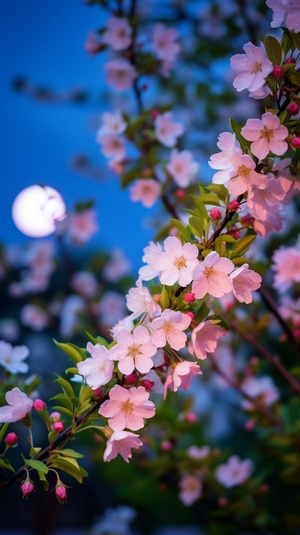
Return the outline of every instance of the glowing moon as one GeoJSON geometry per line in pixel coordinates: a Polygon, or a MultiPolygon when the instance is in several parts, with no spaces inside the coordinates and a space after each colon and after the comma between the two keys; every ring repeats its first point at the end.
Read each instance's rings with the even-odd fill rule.
{"type": "Polygon", "coordinates": [[[64,218],[66,210],[65,204],[60,194],[52,187],[35,185],[22,190],[15,199],[12,208],[12,218],[17,228],[26,235],[32,237],[44,237],[53,233],[56,228],[56,222],[64,218]]]}

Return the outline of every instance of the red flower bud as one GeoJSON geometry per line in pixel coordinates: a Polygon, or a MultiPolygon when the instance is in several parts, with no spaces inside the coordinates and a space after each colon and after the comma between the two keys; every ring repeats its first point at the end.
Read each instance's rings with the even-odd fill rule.
{"type": "Polygon", "coordinates": [[[59,481],[55,489],[55,493],[59,503],[63,504],[64,503],[67,501],[67,493],[66,488],[61,481],[59,481]]]}
{"type": "Polygon", "coordinates": [[[151,118],[154,119],[158,116],[160,112],[159,111],[159,110],[154,108],[154,109],[151,110],[150,113],[151,118]]]}
{"type": "Polygon", "coordinates": [[[164,451],[170,451],[172,449],[172,445],[171,442],[167,441],[163,441],[161,445],[161,449],[164,451]]]}
{"type": "Polygon", "coordinates": [[[240,236],[240,232],[237,228],[233,227],[232,227],[228,230],[229,234],[235,239],[238,239],[240,236]]]}
{"type": "Polygon", "coordinates": [[[295,137],[292,138],[290,143],[291,143],[292,146],[296,148],[300,148],[300,137],[295,136],[295,137]]]}
{"type": "Polygon", "coordinates": [[[287,111],[292,115],[296,115],[299,111],[299,105],[297,103],[291,102],[287,107],[287,111]]]}
{"type": "Polygon", "coordinates": [[[149,391],[153,388],[154,384],[154,382],[150,381],[146,379],[142,381],[141,384],[147,391],[149,391]]]}
{"type": "Polygon", "coordinates": [[[193,303],[195,300],[195,294],[191,292],[187,292],[184,296],[184,299],[186,303],[193,303]]]}
{"type": "Polygon", "coordinates": [[[195,317],[195,314],[193,312],[189,311],[185,312],[185,314],[189,316],[190,316],[191,320],[193,321],[195,317]]]}
{"type": "Polygon", "coordinates": [[[45,410],[46,410],[46,403],[42,400],[40,399],[36,399],[33,404],[33,406],[36,411],[45,410]]]}
{"type": "Polygon", "coordinates": [[[126,376],[125,380],[125,384],[131,385],[136,383],[139,378],[139,376],[138,374],[133,372],[133,373],[130,374],[126,376]]]}
{"type": "Polygon", "coordinates": [[[195,423],[197,420],[197,418],[196,414],[191,412],[192,413],[187,413],[185,417],[185,420],[189,423],[195,423]]]}
{"type": "Polygon", "coordinates": [[[273,74],[274,78],[278,79],[279,80],[284,78],[285,76],[285,72],[283,67],[279,65],[275,66],[274,66],[273,70],[273,74]]]}
{"type": "Polygon", "coordinates": [[[5,438],[5,442],[7,445],[7,446],[11,447],[17,444],[18,439],[16,433],[12,432],[8,434],[7,434],[5,438]]]}
{"type": "Polygon", "coordinates": [[[186,194],[184,190],[182,189],[178,189],[175,194],[178,199],[182,199],[184,198],[186,194]]]}
{"type": "Polygon", "coordinates": [[[292,57],[287,58],[285,62],[289,64],[295,64],[296,62],[296,58],[291,56],[292,57]]]}
{"type": "Polygon", "coordinates": [[[64,425],[63,422],[54,422],[52,426],[53,430],[57,432],[57,433],[61,433],[64,429],[64,425]]]}
{"type": "Polygon", "coordinates": [[[22,482],[21,487],[20,486],[23,496],[23,498],[28,498],[29,494],[34,490],[34,485],[32,481],[28,478],[26,480],[22,482]]]}
{"type": "Polygon", "coordinates": [[[210,212],[210,214],[211,220],[215,221],[221,219],[222,215],[220,211],[216,208],[213,208],[210,212]]]}
{"type": "Polygon", "coordinates": [[[249,213],[249,215],[243,216],[240,220],[243,225],[250,225],[252,224],[254,220],[253,215],[252,217],[249,213]]]}
{"type": "Polygon", "coordinates": [[[233,211],[237,211],[237,210],[239,207],[239,202],[237,200],[233,200],[229,202],[227,206],[228,210],[233,211]]]}

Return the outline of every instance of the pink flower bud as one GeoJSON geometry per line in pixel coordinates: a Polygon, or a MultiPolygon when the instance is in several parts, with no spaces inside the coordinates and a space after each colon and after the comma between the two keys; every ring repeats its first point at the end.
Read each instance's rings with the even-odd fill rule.
{"type": "Polygon", "coordinates": [[[95,398],[102,398],[103,396],[103,392],[101,388],[98,388],[93,390],[93,394],[95,398]]]}
{"type": "Polygon", "coordinates": [[[147,391],[149,391],[153,388],[154,384],[154,382],[150,381],[146,379],[142,381],[141,384],[147,391]]]}
{"type": "Polygon", "coordinates": [[[237,228],[233,227],[231,227],[228,231],[230,234],[234,239],[238,239],[240,236],[240,232],[237,228]]]}
{"type": "Polygon", "coordinates": [[[150,115],[152,119],[156,119],[156,118],[159,114],[159,110],[154,108],[155,109],[153,109],[150,111],[150,115]]]}
{"type": "Polygon", "coordinates": [[[133,372],[133,373],[130,374],[126,376],[125,380],[125,384],[131,385],[136,383],[139,378],[139,376],[138,374],[133,372]]]}
{"type": "Polygon", "coordinates": [[[63,482],[59,481],[55,489],[55,493],[59,503],[63,504],[64,503],[67,501],[67,494],[66,487],[61,483],[63,482]]]}
{"type": "Polygon", "coordinates": [[[163,441],[161,445],[161,449],[164,451],[170,451],[172,449],[172,445],[170,441],[163,441]]]}
{"type": "Polygon", "coordinates": [[[292,115],[297,115],[297,114],[299,111],[299,105],[297,103],[293,102],[291,102],[287,107],[287,111],[292,115]]]}
{"type": "Polygon", "coordinates": [[[186,194],[184,190],[182,189],[178,189],[175,194],[177,198],[178,199],[182,199],[184,198],[186,194]]]}
{"type": "Polygon", "coordinates": [[[250,431],[251,431],[255,428],[256,424],[256,421],[252,419],[251,419],[247,421],[245,425],[245,430],[250,431]]]}
{"type": "Polygon", "coordinates": [[[300,338],[300,329],[295,329],[293,332],[294,337],[299,338],[300,338]]]}
{"type": "Polygon", "coordinates": [[[300,148],[300,137],[295,136],[295,137],[292,138],[290,143],[291,143],[292,146],[296,148],[300,148]]]}
{"type": "Polygon", "coordinates": [[[28,498],[29,494],[34,490],[34,485],[32,481],[28,478],[26,480],[22,482],[21,487],[20,486],[23,496],[23,498],[28,498]]]}
{"type": "Polygon", "coordinates": [[[296,62],[296,58],[291,56],[292,57],[287,58],[285,62],[289,64],[295,64],[296,62]]]}
{"type": "Polygon", "coordinates": [[[184,297],[185,302],[188,303],[193,303],[195,300],[195,294],[191,292],[187,292],[184,297]]]}
{"type": "Polygon", "coordinates": [[[17,444],[18,439],[16,433],[12,432],[10,433],[8,433],[5,438],[5,442],[7,445],[7,446],[11,447],[17,444]]]}
{"type": "Polygon", "coordinates": [[[45,410],[46,410],[46,403],[42,400],[40,399],[36,399],[33,404],[33,406],[36,411],[45,410]]]}
{"type": "Polygon", "coordinates": [[[64,426],[63,422],[59,422],[61,421],[53,423],[52,428],[52,429],[58,433],[60,433],[64,430],[64,426]]]}
{"type": "Polygon", "coordinates": [[[212,221],[216,221],[220,219],[221,219],[222,215],[220,211],[216,208],[213,208],[210,212],[210,217],[212,221]]]}
{"type": "Polygon", "coordinates": [[[60,420],[61,416],[61,414],[60,413],[55,411],[56,412],[52,412],[50,415],[51,420],[52,422],[56,422],[56,421],[60,420]]]}
{"type": "Polygon", "coordinates": [[[225,497],[220,497],[218,500],[218,504],[220,507],[224,507],[225,506],[229,504],[227,503],[229,503],[227,498],[225,497]]]}
{"type": "Polygon", "coordinates": [[[189,316],[191,319],[193,321],[195,317],[195,314],[193,312],[189,311],[185,312],[185,314],[189,316]]]}
{"type": "Polygon", "coordinates": [[[159,302],[161,298],[161,294],[157,294],[153,295],[153,298],[156,303],[157,303],[159,302]]]}
{"type": "Polygon", "coordinates": [[[142,175],[142,177],[146,178],[150,176],[151,173],[149,169],[145,168],[146,169],[143,169],[141,173],[142,175]]]}
{"type": "Polygon", "coordinates": [[[185,420],[189,423],[195,423],[197,420],[197,418],[196,414],[191,412],[192,413],[187,413],[185,417],[185,420]]]}
{"type": "Polygon", "coordinates": [[[249,213],[249,215],[243,216],[240,220],[243,225],[249,225],[253,224],[254,220],[253,215],[252,217],[249,213]]]}
{"type": "Polygon", "coordinates": [[[228,210],[233,211],[237,211],[239,207],[239,202],[237,200],[233,200],[229,202],[227,206],[228,210]]]}
{"type": "Polygon", "coordinates": [[[285,76],[285,72],[283,67],[279,65],[275,65],[273,69],[273,74],[274,78],[278,79],[279,80],[284,78],[285,76]]]}

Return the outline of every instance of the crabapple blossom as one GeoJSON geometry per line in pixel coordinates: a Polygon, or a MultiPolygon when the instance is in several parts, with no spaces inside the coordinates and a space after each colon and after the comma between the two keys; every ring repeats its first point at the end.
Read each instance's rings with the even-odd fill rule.
{"type": "Polygon", "coordinates": [[[238,456],[232,455],[227,461],[227,462],[218,466],[215,472],[215,476],[218,482],[225,487],[230,488],[235,486],[240,485],[247,481],[251,475],[254,467],[252,461],[247,459],[242,461],[238,456]]]}
{"type": "Polygon", "coordinates": [[[7,446],[12,447],[16,445],[18,441],[18,437],[17,437],[16,433],[12,432],[7,434],[4,440],[7,446]]]}
{"type": "Polygon", "coordinates": [[[173,117],[173,112],[166,112],[161,114],[156,117],[154,122],[155,128],[155,136],[158,141],[163,145],[170,148],[175,146],[177,142],[177,138],[183,134],[184,128],[182,124],[172,121],[173,117]]]}
{"type": "Polygon", "coordinates": [[[112,135],[104,136],[102,135],[97,137],[97,140],[101,146],[101,151],[104,156],[111,159],[110,161],[115,163],[116,162],[121,162],[124,158],[126,153],[123,139],[116,135],[112,135]]]}
{"type": "Polygon", "coordinates": [[[175,236],[170,236],[165,239],[163,246],[165,251],[160,256],[156,264],[159,268],[159,278],[161,283],[166,285],[171,286],[177,282],[183,287],[185,287],[191,282],[193,269],[198,265],[198,249],[196,245],[188,242],[182,245],[181,241],[175,236]]]}
{"type": "Polygon", "coordinates": [[[131,268],[130,262],[128,260],[125,256],[123,250],[118,248],[110,250],[110,256],[103,269],[102,272],[103,277],[108,281],[115,282],[119,281],[123,276],[129,275],[131,268]]]}
{"type": "Polygon", "coordinates": [[[271,269],[275,271],[273,282],[273,287],[281,293],[283,293],[290,289],[293,283],[300,282],[300,248],[298,243],[296,247],[284,247],[282,246],[273,253],[272,260],[273,264],[271,269]]]}
{"type": "Polygon", "coordinates": [[[241,130],[242,136],[247,140],[252,142],[250,146],[252,153],[261,160],[263,159],[271,152],[276,155],[283,155],[288,149],[288,143],[285,141],[288,135],[288,130],[285,126],[280,124],[280,120],[278,116],[271,113],[271,112],[267,112],[262,115],[261,119],[248,119],[245,125],[241,130]]]}
{"type": "Polygon", "coordinates": [[[15,387],[9,391],[5,393],[5,398],[7,405],[0,407],[0,423],[12,422],[16,422],[24,418],[31,410],[33,405],[33,401],[23,392],[17,387],[15,387]]]}
{"type": "Polygon", "coordinates": [[[232,286],[229,275],[234,268],[234,265],[230,259],[222,257],[215,251],[212,251],[194,269],[193,274],[192,291],[198,300],[208,294],[214,297],[221,297],[232,290],[232,286]]]}
{"type": "Polygon", "coordinates": [[[176,29],[172,28],[167,28],[163,23],[159,23],[154,25],[152,35],[152,48],[157,58],[162,61],[166,62],[169,66],[173,66],[176,60],[177,56],[181,49],[181,47],[177,41],[178,37],[178,33],[176,29]]]}
{"type": "Polygon", "coordinates": [[[89,31],[87,35],[86,39],[84,43],[84,48],[87,53],[91,56],[95,56],[101,49],[101,44],[99,40],[98,35],[93,31],[89,31]]]}
{"type": "Polygon", "coordinates": [[[60,479],[59,479],[56,485],[55,490],[55,494],[57,499],[59,503],[65,503],[67,499],[67,493],[66,486],[62,483],[60,479]]]}
{"type": "Polygon", "coordinates": [[[197,375],[202,373],[198,364],[184,360],[177,363],[171,363],[168,370],[166,380],[164,386],[164,400],[166,397],[168,387],[172,392],[177,392],[178,388],[180,388],[183,390],[189,390],[192,376],[197,375]]]}
{"type": "Polygon", "coordinates": [[[102,37],[102,41],[109,46],[114,50],[122,50],[129,47],[131,43],[132,39],[132,29],[127,19],[118,17],[111,17],[106,23],[107,28],[102,37]]]}
{"type": "Polygon", "coordinates": [[[68,217],[67,222],[67,231],[73,245],[77,246],[81,246],[86,244],[91,238],[99,229],[98,225],[96,222],[96,213],[94,209],[89,209],[81,211],[75,212],[71,212],[68,217]]]}
{"type": "Polygon", "coordinates": [[[138,179],[130,188],[130,197],[133,202],[141,201],[142,205],[150,209],[160,197],[161,186],[159,182],[153,179],[138,179]]]}
{"type": "Polygon", "coordinates": [[[258,220],[254,220],[253,229],[254,227],[255,232],[265,238],[269,233],[274,231],[278,231],[282,229],[283,221],[283,219],[280,213],[269,212],[268,217],[265,221],[258,220]]]}
{"type": "Polygon", "coordinates": [[[131,88],[138,74],[134,66],[130,64],[127,60],[121,58],[113,59],[104,65],[104,70],[106,73],[106,80],[107,84],[112,86],[115,90],[120,91],[131,88]]]}
{"type": "Polygon", "coordinates": [[[201,479],[199,476],[188,474],[184,474],[179,483],[180,490],[179,497],[182,502],[185,506],[189,506],[193,504],[197,500],[201,497],[202,491],[202,487],[203,487],[201,479]]]}
{"type": "Polygon", "coordinates": [[[46,403],[41,399],[35,399],[33,405],[34,409],[37,411],[46,410],[46,403]]]}
{"type": "Polygon", "coordinates": [[[256,219],[263,221],[267,220],[270,212],[278,212],[282,209],[281,202],[285,197],[285,193],[278,179],[277,179],[269,172],[267,182],[258,187],[259,188],[254,187],[249,191],[247,199],[247,206],[251,215],[256,219]]]}
{"type": "Polygon", "coordinates": [[[170,160],[167,165],[167,169],[173,178],[176,183],[179,187],[184,188],[188,187],[192,182],[194,180],[195,176],[199,169],[199,164],[193,161],[193,156],[191,152],[187,150],[182,151],[178,151],[176,148],[171,151],[170,160]]]}
{"type": "Polygon", "coordinates": [[[276,28],[285,22],[287,28],[297,33],[300,31],[300,9],[299,0],[267,0],[266,2],[267,6],[273,10],[273,19],[271,23],[271,27],[276,28]]]}
{"type": "Polygon", "coordinates": [[[117,384],[109,391],[109,399],[104,402],[100,407],[98,411],[101,416],[108,418],[108,425],[115,431],[121,431],[127,428],[134,431],[144,427],[144,418],[150,418],[154,416],[155,412],[155,407],[153,402],[149,400],[149,394],[143,386],[133,387],[126,389],[117,384]]]}
{"type": "Polygon", "coordinates": [[[0,340],[0,364],[8,371],[13,374],[20,373],[26,373],[29,367],[27,363],[23,362],[29,355],[29,348],[25,345],[13,347],[10,343],[0,340]]]}
{"type": "Polygon", "coordinates": [[[108,383],[112,377],[114,367],[113,363],[109,357],[109,350],[105,346],[98,344],[93,345],[91,342],[88,342],[87,349],[91,356],[84,360],[85,361],[78,362],[77,366],[79,374],[85,377],[88,385],[94,390],[108,383]]]}
{"type": "Polygon", "coordinates": [[[230,61],[231,67],[234,71],[238,73],[233,82],[233,87],[239,92],[247,88],[250,92],[254,92],[262,88],[265,84],[265,78],[273,71],[273,64],[267,57],[264,51],[259,47],[254,45],[250,42],[249,42],[243,46],[244,54],[237,54],[231,57],[230,61]]]}
{"type": "Polygon", "coordinates": [[[217,325],[213,324],[213,321],[208,319],[207,321],[201,323],[195,327],[192,331],[191,338],[189,346],[189,350],[191,354],[196,356],[196,358],[203,360],[207,358],[207,353],[211,353],[215,351],[217,344],[218,339],[225,334],[224,329],[217,325]]]}
{"type": "Polygon", "coordinates": [[[187,337],[183,331],[187,329],[192,321],[190,316],[179,311],[174,311],[166,308],[162,313],[160,317],[156,318],[152,321],[150,327],[152,332],[151,341],[159,348],[163,348],[167,343],[172,349],[178,350],[184,347],[186,343],[187,337]]]}
{"type": "Polygon", "coordinates": [[[111,348],[109,358],[118,361],[118,367],[121,372],[127,375],[132,373],[135,369],[141,373],[148,373],[153,366],[153,361],[151,357],[156,353],[157,349],[150,339],[150,334],[146,327],[139,325],[134,330],[132,334],[125,329],[121,330],[115,334],[115,341],[118,343],[111,348]]]}
{"type": "Polygon", "coordinates": [[[23,495],[23,498],[28,498],[29,494],[34,491],[34,484],[30,478],[28,477],[27,479],[23,481],[20,488],[23,495]]]}
{"type": "Polygon", "coordinates": [[[130,315],[118,321],[110,330],[111,335],[114,340],[116,335],[116,334],[122,330],[125,329],[130,332],[134,329],[134,323],[131,315],[130,315]]]}
{"type": "Polygon", "coordinates": [[[131,318],[135,319],[144,314],[147,316],[143,319],[144,325],[149,317],[152,319],[160,314],[162,308],[156,303],[147,287],[143,286],[141,281],[137,280],[136,287],[131,288],[126,296],[126,300],[127,308],[132,311],[131,318]]]}
{"type": "Polygon", "coordinates": [[[127,125],[124,119],[120,110],[113,112],[107,112],[103,113],[101,117],[102,125],[98,130],[96,136],[97,141],[98,137],[114,135],[118,135],[124,133],[127,127],[127,125]]]}
{"type": "Polygon", "coordinates": [[[36,331],[40,331],[44,329],[48,326],[49,322],[49,314],[41,307],[34,304],[28,303],[21,308],[20,313],[20,319],[22,324],[31,328],[36,331]]]}
{"type": "Polygon", "coordinates": [[[111,327],[122,318],[126,313],[126,302],[124,296],[121,294],[112,290],[105,292],[102,297],[99,303],[95,308],[95,312],[99,312],[101,323],[106,326],[111,327]]]}
{"type": "Polygon", "coordinates": [[[300,298],[294,300],[286,296],[281,299],[281,302],[279,308],[279,312],[284,319],[289,319],[295,324],[300,324],[300,298]]]}
{"type": "Polygon", "coordinates": [[[235,297],[239,302],[244,302],[248,304],[252,302],[252,292],[258,289],[261,285],[262,279],[260,275],[254,271],[249,268],[248,264],[244,264],[237,268],[230,274],[230,278],[232,283],[232,290],[235,297]]]}
{"type": "Polygon", "coordinates": [[[233,168],[230,173],[230,179],[227,186],[229,193],[233,195],[237,196],[251,190],[253,186],[262,187],[266,185],[268,181],[267,177],[263,174],[259,173],[255,171],[256,165],[253,159],[249,155],[245,154],[235,154],[232,158],[232,162],[233,168]]]}
{"type": "Polygon", "coordinates": [[[139,279],[148,281],[152,279],[159,275],[160,271],[159,267],[160,263],[160,259],[163,252],[163,249],[160,243],[155,243],[151,241],[148,246],[144,247],[144,256],[142,257],[142,261],[149,265],[143,266],[139,269],[139,279]]]}
{"type": "Polygon", "coordinates": [[[186,452],[189,457],[195,460],[198,460],[207,458],[210,452],[211,451],[209,446],[205,445],[201,447],[195,446],[190,446],[187,450],[187,452],[186,452]]]}
{"type": "Polygon", "coordinates": [[[80,323],[80,315],[84,312],[85,308],[85,303],[82,297],[78,295],[69,295],[64,301],[60,311],[60,333],[65,337],[71,337],[80,323]]]}
{"type": "Polygon", "coordinates": [[[219,170],[213,176],[213,183],[219,183],[223,184],[229,181],[231,177],[231,172],[235,167],[232,160],[234,155],[241,155],[243,154],[238,142],[235,134],[230,132],[224,132],[219,135],[218,140],[217,146],[221,149],[221,152],[213,154],[208,162],[209,166],[214,169],[219,170]]]}
{"type": "Polygon", "coordinates": [[[89,271],[79,271],[75,272],[70,281],[70,284],[73,289],[85,297],[90,298],[94,296],[99,289],[98,281],[93,273],[89,271]]]}
{"type": "Polygon", "coordinates": [[[139,440],[139,435],[123,430],[113,431],[107,442],[103,457],[104,462],[108,462],[115,458],[118,454],[128,463],[130,458],[132,458],[131,448],[136,449],[144,445],[140,439],[139,440]]]}
{"type": "MultiPolygon", "coordinates": [[[[244,393],[251,398],[257,399],[261,402],[266,406],[270,406],[279,399],[279,392],[273,381],[271,377],[265,376],[261,377],[257,377],[251,376],[252,377],[247,377],[241,385],[241,388],[244,393]]],[[[255,405],[249,399],[243,399],[242,404],[243,408],[250,411],[255,410],[255,405]]]]}

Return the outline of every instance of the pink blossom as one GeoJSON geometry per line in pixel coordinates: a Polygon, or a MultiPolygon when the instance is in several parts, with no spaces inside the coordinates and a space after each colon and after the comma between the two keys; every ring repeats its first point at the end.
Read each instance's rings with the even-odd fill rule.
{"type": "Polygon", "coordinates": [[[187,450],[187,452],[186,452],[189,457],[195,460],[201,460],[207,458],[210,453],[210,447],[206,445],[205,445],[201,447],[195,446],[190,446],[187,450]]]}
{"type": "Polygon", "coordinates": [[[194,268],[193,275],[192,291],[198,300],[208,294],[214,297],[221,297],[232,290],[232,285],[229,276],[234,267],[234,265],[229,258],[221,257],[217,252],[213,251],[204,258],[203,262],[201,262],[194,268]]]}
{"type": "Polygon", "coordinates": [[[156,353],[157,349],[150,339],[150,335],[146,327],[140,325],[135,328],[132,334],[125,329],[121,330],[115,334],[115,339],[117,343],[110,350],[110,359],[119,361],[118,363],[118,367],[121,372],[127,375],[132,373],[135,369],[141,373],[148,373],[153,366],[153,361],[151,357],[156,353]]]}
{"type": "Polygon", "coordinates": [[[99,289],[98,281],[93,273],[89,271],[79,271],[75,272],[70,281],[70,284],[74,290],[85,297],[90,298],[96,295],[99,289]]]}
{"type": "Polygon", "coordinates": [[[232,455],[227,461],[227,463],[218,466],[215,472],[215,476],[218,482],[225,487],[230,488],[242,484],[249,479],[253,471],[253,462],[247,459],[243,461],[236,455],[232,455]]]}
{"type": "Polygon", "coordinates": [[[282,229],[283,220],[281,214],[279,213],[269,212],[267,220],[263,221],[258,220],[254,220],[253,229],[254,227],[255,232],[265,238],[269,233],[274,231],[278,231],[282,229]]]}
{"type": "Polygon", "coordinates": [[[231,171],[236,168],[233,163],[233,157],[235,154],[239,155],[243,154],[237,140],[236,135],[230,132],[224,132],[219,135],[218,140],[217,146],[221,149],[221,152],[211,155],[210,159],[208,163],[211,168],[219,170],[218,172],[213,175],[213,182],[223,184],[227,182],[231,177],[231,171]]]}
{"type": "Polygon", "coordinates": [[[29,367],[27,363],[23,362],[29,355],[29,351],[28,347],[24,345],[18,346],[13,347],[10,343],[0,340],[0,364],[8,371],[12,374],[21,373],[26,373],[29,367]]]}
{"type": "Polygon", "coordinates": [[[158,59],[162,61],[167,62],[171,67],[175,63],[178,54],[181,48],[178,42],[176,42],[178,38],[178,33],[176,29],[172,28],[167,28],[163,23],[159,23],[154,25],[153,29],[152,38],[152,47],[158,59]]]}
{"type": "Polygon", "coordinates": [[[288,145],[285,140],[288,135],[288,131],[286,127],[280,124],[280,120],[278,116],[274,115],[270,112],[267,112],[262,115],[261,119],[248,119],[241,131],[242,136],[247,140],[252,142],[250,147],[253,154],[258,158],[262,160],[271,152],[276,155],[283,155],[288,149],[288,145]]]}
{"type": "Polygon", "coordinates": [[[182,244],[178,238],[174,236],[170,236],[165,239],[163,246],[164,246],[164,252],[159,258],[159,262],[156,263],[159,267],[159,278],[161,283],[170,286],[177,282],[183,287],[185,287],[191,282],[193,269],[198,265],[198,249],[195,244],[187,243],[182,244]]]}
{"type": "Polygon", "coordinates": [[[106,326],[111,327],[125,316],[126,312],[126,302],[124,296],[116,291],[111,290],[105,292],[102,296],[100,303],[95,307],[95,312],[98,312],[100,316],[100,320],[101,324],[106,326]]]}
{"type": "Polygon", "coordinates": [[[91,56],[95,55],[99,52],[101,48],[101,44],[99,40],[98,36],[94,31],[90,31],[87,35],[86,39],[84,43],[84,48],[87,53],[91,56]]]}
{"type": "Polygon", "coordinates": [[[130,187],[130,197],[133,202],[141,201],[144,207],[151,208],[160,197],[161,186],[159,182],[153,179],[140,179],[135,181],[134,185],[130,187]]]}
{"type": "Polygon", "coordinates": [[[199,169],[199,164],[193,161],[193,156],[191,152],[186,150],[182,151],[178,151],[177,149],[172,149],[170,157],[170,161],[167,165],[167,169],[179,187],[184,188],[188,187],[193,181],[199,169]]]}
{"type": "Polygon", "coordinates": [[[260,288],[262,280],[261,276],[257,273],[249,268],[248,264],[243,264],[241,267],[237,268],[230,274],[230,278],[232,283],[232,290],[235,297],[239,302],[244,302],[248,304],[252,302],[252,292],[260,288]]]}
{"type": "Polygon", "coordinates": [[[91,238],[99,229],[98,225],[96,222],[96,213],[94,209],[88,209],[83,211],[70,213],[68,219],[68,233],[73,244],[77,246],[81,246],[86,244],[91,238]]]}
{"type": "Polygon", "coordinates": [[[139,439],[137,434],[122,430],[123,431],[114,431],[110,437],[107,442],[106,447],[103,458],[104,462],[108,462],[115,458],[119,453],[123,458],[128,464],[130,458],[132,458],[131,448],[137,449],[143,445],[142,441],[139,439]]]}
{"type": "Polygon", "coordinates": [[[280,304],[279,308],[279,312],[284,319],[289,319],[295,324],[296,324],[300,325],[300,298],[299,298],[295,300],[291,299],[288,297],[283,297],[280,304]]]}
{"type": "Polygon", "coordinates": [[[100,135],[96,138],[101,147],[101,152],[106,158],[110,158],[112,162],[121,162],[125,157],[126,152],[125,151],[124,140],[117,135],[110,135],[106,136],[100,135]]]}
{"type": "Polygon", "coordinates": [[[300,32],[300,9],[299,0],[267,0],[266,2],[267,6],[273,10],[273,19],[271,23],[271,27],[276,28],[285,22],[288,29],[293,31],[296,33],[300,32]]]}
{"type": "Polygon", "coordinates": [[[171,148],[175,146],[177,142],[177,138],[183,134],[184,129],[182,123],[177,123],[172,121],[173,117],[173,112],[166,112],[157,116],[154,122],[155,128],[155,136],[158,141],[163,145],[171,148]]]}
{"type": "MultiPolygon", "coordinates": [[[[271,377],[266,376],[260,377],[253,377],[247,377],[241,386],[243,392],[248,396],[254,399],[258,399],[262,404],[266,406],[270,406],[279,399],[279,392],[273,381],[271,377]]],[[[245,409],[250,411],[255,410],[255,405],[249,399],[243,399],[242,405],[245,409]]]]}
{"type": "Polygon", "coordinates": [[[0,407],[0,423],[12,422],[16,422],[24,418],[31,410],[33,405],[33,401],[23,392],[22,393],[18,387],[15,387],[11,390],[5,393],[5,399],[8,405],[0,407]]]}
{"type": "Polygon", "coordinates": [[[197,500],[201,497],[202,493],[202,489],[203,487],[201,479],[199,476],[193,475],[185,474],[181,479],[179,483],[180,490],[179,497],[182,502],[185,506],[189,506],[193,504],[197,500]]]}
{"type": "Polygon", "coordinates": [[[238,73],[233,82],[233,87],[239,92],[245,89],[247,89],[254,92],[262,88],[265,84],[266,77],[272,72],[273,68],[272,62],[267,57],[264,51],[259,47],[254,45],[250,42],[249,42],[243,46],[244,54],[237,54],[231,57],[230,63],[233,70],[238,73]]]}
{"type": "MultiPolygon", "coordinates": [[[[161,307],[156,303],[148,289],[148,288],[142,285],[141,281],[137,281],[136,287],[130,289],[126,297],[126,301],[127,307],[132,313],[131,318],[135,319],[144,314],[148,317],[152,319],[161,313],[161,307]]],[[[148,320],[144,317],[144,323],[148,320]]]]}
{"type": "Polygon", "coordinates": [[[245,154],[234,154],[232,158],[232,163],[233,169],[229,172],[230,179],[227,187],[230,194],[237,196],[251,190],[252,187],[256,186],[260,188],[267,184],[268,181],[266,176],[255,171],[256,165],[254,161],[249,155],[245,154]]]}
{"type": "Polygon", "coordinates": [[[190,388],[191,378],[195,375],[202,374],[202,373],[198,364],[184,360],[180,362],[172,364],[169,368],[164,386],[164,400],[166,397],[168,387],[172,392],[177,392],[178,388],[181,388],[182,390],[186,390],[190,388]]]}
{"type": "Polygon", "coordinates": [[[272,268],[275,272],[273,283],[273,287],[281,293],[285,292],[295,283],[300,282],[300,249],[298,245],[295,247],[286,247],[282,246],[273,253],[272,260],[273,263],[272,268]]]}
{"type": "Polygon", "coordinates": [[[247,200],[247,206],[251,215],[260,221],[267,221],[270,213],[278,213],[282,209],[281,202],[285,197],[285,192],[282,187],[280,181],[271,174],[268,174],[268,180],[264,187],[250,189],[247,200]]]}
{"type": "Polygon", "coordinates": [[[108,112],[103,113],[101,117],[102,125],[97,132],[96,138],[98,141],[98,137],[113,135],[116,135],[124,133],[127,127],[127,123],[126,123],[120,110],[118,110],[112,113],[108,112]]]}
{"type": "Polygon", "coordinates": [[[139,278],[142,280],[150,280],[156,277],[160,273],[159,264],[161,256],[163,252],[162,246],[158,243],[150,242],[148,246],[144,248],[144,255],[141,260],[149,265],[144,266],[139,269],[139,278]]]}
{"type": "Polygon", "coordinates": [[[105,64],[103,68],[106,73],[106,80],[107,84],[111,86],[118,91],[132,88],[134,82],[138,75],[136,69],[126,60],[121,58],[117,58],[112,60],[105,64]]]}
{"type": "Polygon", "coordinates": [[[112,17],[106,21],[107,30],[103,34],[102,39],[103,43],[107,44],[114,50],[122,50],[129,47],[131,43],[132,37],[132,29],[127,19],[123,18],[116,17],[112,17]]]}
{"type": "Polygon", "coordinates": [[[28,303],[21,308],[20,313],[20,319],[23,325],[27,326],[36,331],[40,331],[44,329],[48,326],[49,322],[49,316],[47,312],[42,308],[34,304],[28,303]]]}
{"type": "Polygon", "coordinates": [[[153,402],[149,400],[149,394],[143,386],[136,387],[132,387],[128,389],[122,387],[116,384],[110,391],[109,396],[110,399],[105,401],[100,407],[98,412],[102,416],[108,418],[108,425],[115,431],[121,431],[127,428],[134,431],[144,427],[144,418],[150,418],[154,416],[155,412],[155,407],[153,402]]]}
{"type": "Polygon", "coordinates": [[[120,280],[125,276],[129,274],[131,270],[131,265],[127,258],[126,258],[122,249],[116,248],[110,250],[110,256],[103,269],[102,272],[103,277],[108,281],[116,282],[120,280]]]}
{"type": "Polygon", "coordinates": [[[201,323],[196,327],[192,330],[191,339],[189,346],[190,353],[196,356],[196,358],[203,360],[207,358],[207,353],[213,353],[217,346],[217,342],[219,338],[225,334],[224,329],[217,325],[213,324],[213,320],[208,320],[201,323]]]}
{"type": "Polygon", "coordinates": [[[113,363],[109,357],[109,350],[104,346],[100,344],[101,343],[94,345],[90,342],[87,343],[87,351],[92,355],[83,361],[78,362],[77,366],[79,374],[85,377],[88,385],[94,390],[108,383],[112,377],[114,367],[113,363]]]}
{"type": "Polygon", "coordinates": [[[187,337],[183,331],[188,328],[191,322],[191,318],[187,315],[179,311],[174,311],[166,308],[162,313],[160,317],[153,320],[150,325],[152,332],[151,340],[158,348],[163,347],[167,344],[174,349],[178,350],[184,347],[186,343],[187,337]]]}

